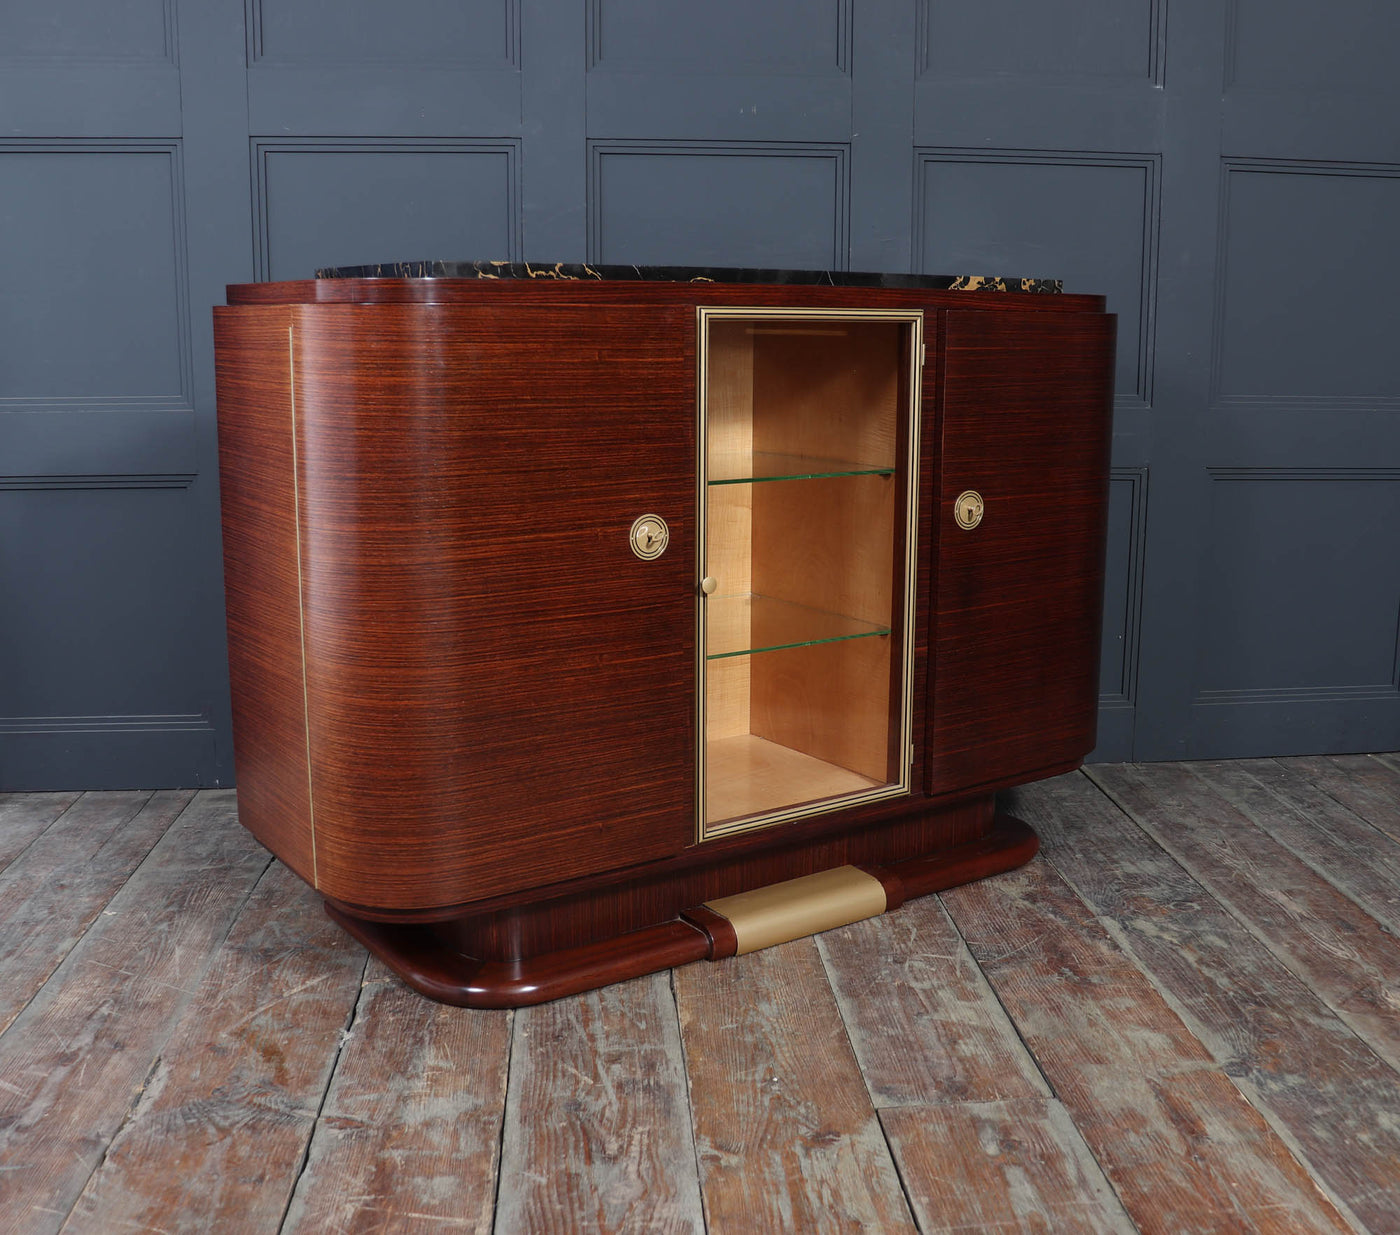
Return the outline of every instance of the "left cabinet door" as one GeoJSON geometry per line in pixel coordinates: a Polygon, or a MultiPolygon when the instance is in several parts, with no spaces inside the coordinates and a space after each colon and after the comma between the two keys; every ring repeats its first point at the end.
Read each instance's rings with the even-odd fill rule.
{"type": "MultiPolygon", "coordinates": [[[[694,309],[483,305],[303,305],[287,313],[287,408],[304,699],[305,750],[287,752],[281,775],[305,778],[312,855],[294,865],[329,897],[388,913],[444,908],[667,856],[691,843],[694,832],[694,309]],[[647,560],[632,550],[632,525],[641,515],[656,515],[670,531],[665,553],[647,560]]],[[[237,450],[242,406],[221,388],[221,440],[237,450]]],[[[231,623],[231,658],[251,664],[260,653],[231,623]]],[[[258,748],[255,715],[243,715],[239,747],[258,748]]],[[[225,354],[220,371],[233,391],[236,360],[225,354]]],[[[262,764],[239,765],[239,777],[265,775],[262,764]]],[[[221,347],[236,348],[235,330],[223,329],[221,347]]],[[[231,612],[241,582],[230,572],[231,612]]],[[[260,502],[243,503],[255,520],[260,502]]]]}

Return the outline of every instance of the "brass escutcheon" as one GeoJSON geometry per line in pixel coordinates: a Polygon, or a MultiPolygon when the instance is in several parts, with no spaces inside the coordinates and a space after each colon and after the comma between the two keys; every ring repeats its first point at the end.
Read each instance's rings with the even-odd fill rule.
{"type": "Polygon", "coordinates": [[[655,514],[645,514],[635,519],[630,532],[630,545],[633,553],[640,559],[651,560],[658,558],[665,552],[669,542],[669,529],[664,519],[655,514]]]}
{"type": "Polygon", "coordinates": [[[984,500],[977,490],[965,490],[955,499],[954,508],[955,519],[959,527],[965,530],[971,530],[977,527],[982,519],[984,511],[984,500]]]}

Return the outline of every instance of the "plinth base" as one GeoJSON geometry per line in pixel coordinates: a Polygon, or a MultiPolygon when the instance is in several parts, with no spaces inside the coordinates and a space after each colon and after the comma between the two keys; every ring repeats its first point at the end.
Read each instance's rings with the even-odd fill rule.
{"type": "Polygon", "coordinates": [[[843,875],[809,876],[682,909],[670,920],[576,946],[515,958],[479,960],[454,947],[455,923],[412,924],[371,921],[328,902],[327,914],[414,989],[433,1000],[464,1007],[503,1008],[536,1004],[698,960],[718,960],[896,908],[908,899],[949,888],[1018,867],[1035,855],[1040,843],[1030,827],[1012,816],[997,814],[989,831],[981,838],[930,855],[878,865],[864,863],[838,868],[843,875]]]}

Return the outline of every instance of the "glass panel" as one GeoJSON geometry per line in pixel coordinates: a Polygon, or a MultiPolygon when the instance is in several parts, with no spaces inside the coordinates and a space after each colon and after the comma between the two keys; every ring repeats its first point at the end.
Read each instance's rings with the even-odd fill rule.
{"type": "Polygon", "coordinates": [[[832,459],[758,451],[712,454],[707,480],[709,486],[795,479],[809,479],[856,475],[893,475],[894,465],[868,464],[832,459]]]}
{"type": "Polygon", "coordinates": [[[710,600],[707,627],[707,658],[714,659],[864,637],[889,635],[890,625],[862,621],[845,615],[818,610],[769,597],[748,594],[739,596],[716,597],[710,600]]]}
{"type": "Polygon", "coordinates": [[[907,790],[909,707],[912,496],[916,489],[906,462],[916,456],[917,417],[914,379],[922,318],[916,313],[702,312],[704,357],[705,530],[702,569],[714,591],[702,603],[704,722],[702,839],[907,790]]]}

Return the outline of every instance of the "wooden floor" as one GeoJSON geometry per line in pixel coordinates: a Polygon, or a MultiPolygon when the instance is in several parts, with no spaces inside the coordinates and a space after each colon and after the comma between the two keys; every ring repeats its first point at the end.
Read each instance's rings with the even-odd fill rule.
{"type": "Polygon", "coordinates": [[[1009,794],[1008,805],[1042,834],[1043,854],[1023,870],[911,904],[885,917],[738,959],[689,967],[516,1014],[445,1009],[406,991],[324,918],[315,896],[238,829],[231,792],[0,795],[0,1232],[656,1232],[1273,1232],[1400,1231],[1400,764],[1393,755],[1096,768],[1009,794]]]}

